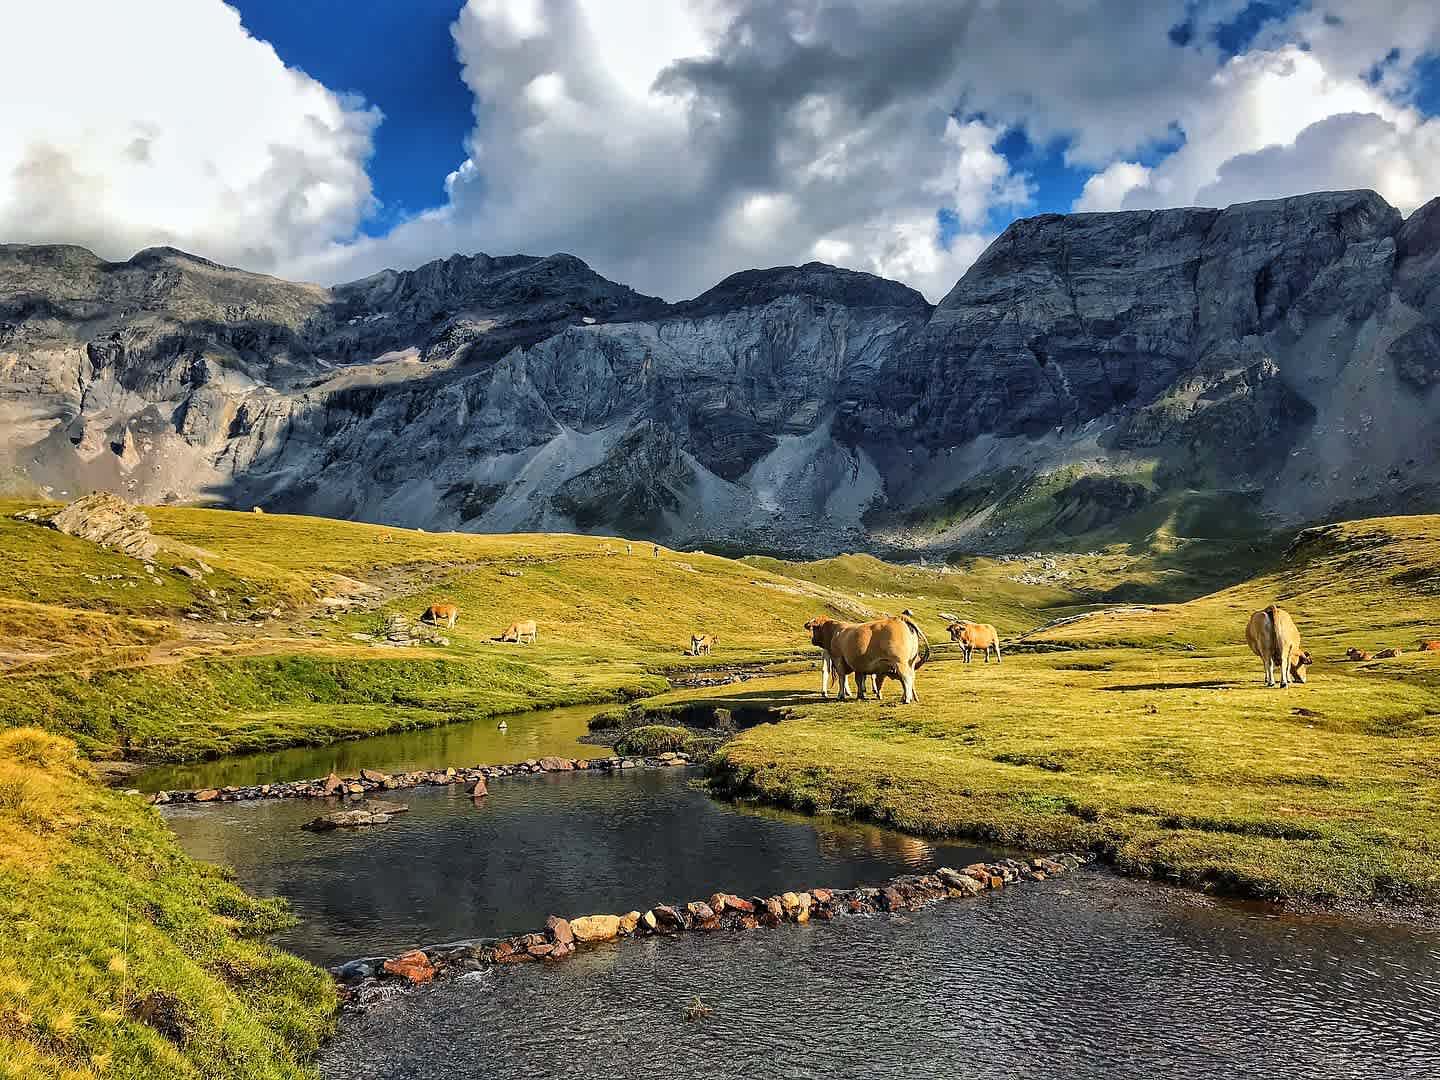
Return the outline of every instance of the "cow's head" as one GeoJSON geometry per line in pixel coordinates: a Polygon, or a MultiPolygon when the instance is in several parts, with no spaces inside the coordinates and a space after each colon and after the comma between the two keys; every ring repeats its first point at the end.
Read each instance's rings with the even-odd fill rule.
{"type": "Polygon", "coordinates": [[[833,620],[824,616],[818,616],[806,622],[803,627],[810,631],[812,644],[822,647],[826,647],[833,632],[833,620]]]}
{"type": "Polygon", "coordinates": [[[961,638],[963,630],[963,625],[959,622],[953,622],[946,627],[952,642],[958,642],[961,638]]]}
{"type": "Polygon", "coordinates": [[[1314,661],[1309,651],[1302,650],[1293,660],[1291,666],[1291,675],[1294,680],[1302,684],[1306,683],[1306,670],[1314,661]]]}

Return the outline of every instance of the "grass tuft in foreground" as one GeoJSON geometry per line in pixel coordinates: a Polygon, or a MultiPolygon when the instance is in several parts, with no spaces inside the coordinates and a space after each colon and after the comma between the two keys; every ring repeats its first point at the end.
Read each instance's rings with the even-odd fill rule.
{"type": "Polygon", "coordinates": [[[153,809],[97,786],[72,742],[33,728],[0,731],[0,972],[0,1076],[8,1080],[100,1076],[137,1080],[174,1076],[228,1076],[277,1080],[310,1076],[306,1066],[332,1022],[336,996],[330,978],[307,963],[264,944],[260,937],[291,922],[283,901],[251,899],[217,870],[190,861],[153,809]]]}

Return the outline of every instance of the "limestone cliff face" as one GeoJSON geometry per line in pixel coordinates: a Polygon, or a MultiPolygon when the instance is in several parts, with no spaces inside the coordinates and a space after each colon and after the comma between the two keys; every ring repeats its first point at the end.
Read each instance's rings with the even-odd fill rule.
{"type": "Polygon", "coordinates": [[[77,248],[0,247],[0,467],[9,486],[45,485],[57,494],[107,487],[142,501],[202,499],[447,529],[583,529],[691,542],[818,552],[865,547],[1016,546],[1136,522],[1167,500],[1237,491],[1254,509],[1283,520],[1440,506],[1440,485],[1429,478],[1440,452],[1440,200],[1403,219],[1372,192],[1325,193],[1227,208],[1038,217],[1014,223],[934,309],[906,286],[820,264],[738,273],[692,301],[671,306],[608,281],[571,256],[458,256],[327,290],[244,273],[163,248],[111,265],[77,248]]]}

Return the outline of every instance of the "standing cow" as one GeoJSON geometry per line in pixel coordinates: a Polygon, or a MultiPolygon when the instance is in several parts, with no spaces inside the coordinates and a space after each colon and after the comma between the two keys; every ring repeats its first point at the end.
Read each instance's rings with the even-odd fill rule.
{"type": "Polygon", "coordinates": [[[823,616],[808,621],[804,627],[811,632],[812,643],[824,649],[833,671],[840,679],[839,695],[841,700],[849,698],[846,676],[854,673],[859,697],[864,695],[864,678],[875,675],[878,697],[880,680],[886,677],[897,679],[902,685],[902,704],[919,701],[915,690],[915,671],[928,657],[928,643],[919,627],[907,618],[888,617],[864,623],[843,623],[823,616]]]}
{"type": "Polygon", "coordinates": [[[538,629],[535,620],[520,620],[510,624],[495,640],[523,644],[532,644],[538,639],[538,629]]]}
{"type": "Polygon", "coordinates": [[[1246,628],[1246,637],[1252,651],[1261,658],[1264,665],[1266,686],[1288,687],[1292,681],[1307,683],[1306,670],[1313,661],[1310,654],[1302,649],[1299,632],[1290,614],[1272,603],[1268,608],[1253,613],[1246,628]]]}
{"type": "Polygon", "coordinates": [[[713,647],[718,641],[717,636],[705,634],[692,634],[690,655],[695,656],[708,656],[712,654],[713,647]]]}
{"type": "Polygon", "coordinates": [[[980,648],[987,664],[993,649],[997,663],[1002,663],[998,633],[993,625],[960,620],[947,626],[952,642],[960,643],[962,649],[964,663],[971,663],[974,649],[980,648]]]}
{"type": "Polygon", "coordinates": [[[458,618],[458,607],[452,603],[436,603],[429,607],[421,617],[421,622],[427,622],[437,627],[443,622],[447,628],[453,628],[458,618]]]}

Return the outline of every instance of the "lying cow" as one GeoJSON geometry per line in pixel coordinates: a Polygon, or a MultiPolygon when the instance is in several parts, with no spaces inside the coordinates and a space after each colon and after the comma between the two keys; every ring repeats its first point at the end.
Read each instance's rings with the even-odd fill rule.
{"type": "Polygon", "coordinates": [[[1365,650],[1355,647],[1351,647],[1347,649],[1346,656],[1348,660],[1358,662],[1367,661],[1372,658],[1372,654],[1365,650]]]}
{"type": "MultiPolygon", "coordinates": [[[[852,673],[856,676],[858,695],[863,697],[865,677],[875,676],[877,697],[884,677],[894,678],[902,683],[902,704],[918,701],[914,685],[916,669],[928,659],[929,646],[920,627],[907,618],[888,617],[865,623],[843,623],[823,616],[808,621],[804,627],[811,632],[812,642],[826,652],[831,671],[840,681],[839,696],[842,701],[849,697],[846,677],[852,673]]],[[[823,690],[828,691],[830,673],[822,673],[823,690]]]]}
{"type": "Polygon", "coordinates": [[[1420,651],[1425,652],[1440,652],[1440,640],[1427,640],[1420,643],[1420,651]]]}
{"type": "Polygon", "coordinates": [[[504,642],[511,642],[523,644],[532,644],[538,639],[538,629],[535,620],[520,620],[512,623],[493,640],[504,642]]]}
{"type": "Polygon", "coordinates": [[[1403,649],[1396,647],[1389,647],[1374,654],[1374,659],[1390,659],[1397,658],[1403,655],[1403,649]]]}
{"type": "Polygon", "coordinates": [[[1284,689],[1293,682],[1306,683],[1306,668],[1313,663],[1310,653],[1302,649],[1299,632],[1289,613],[1273,604],[1265,609],[1254,613],[1247,624],[1246,636],[1250,647],[1264,664],[1267,687],[1278,685],[1284,689]]]}
{"type": "Polygon", "coordinates": [[[713,646],[719,641],[717,637],[713,635],[692,634],[690,656],[712,655],[713,646]]]}
{"type": "Polygon", "coordinates": [[[442,622],[449,628],[453,628],[458,618],[458,607],[452,603],[440,603],[431,605],[421,617],[421,622],[427,622],[438,627],[442,622]]]}
{"type": "Polygon", "coordinates": [[[992,648],[998,664],[1002,662],[1000,650],[998,633],[993,625],[961,620],[950,624],[947,628],[953,641],[961,645],[965,664],[971,663],[975,648],[980,648],[987,664],[992,648]]]}

